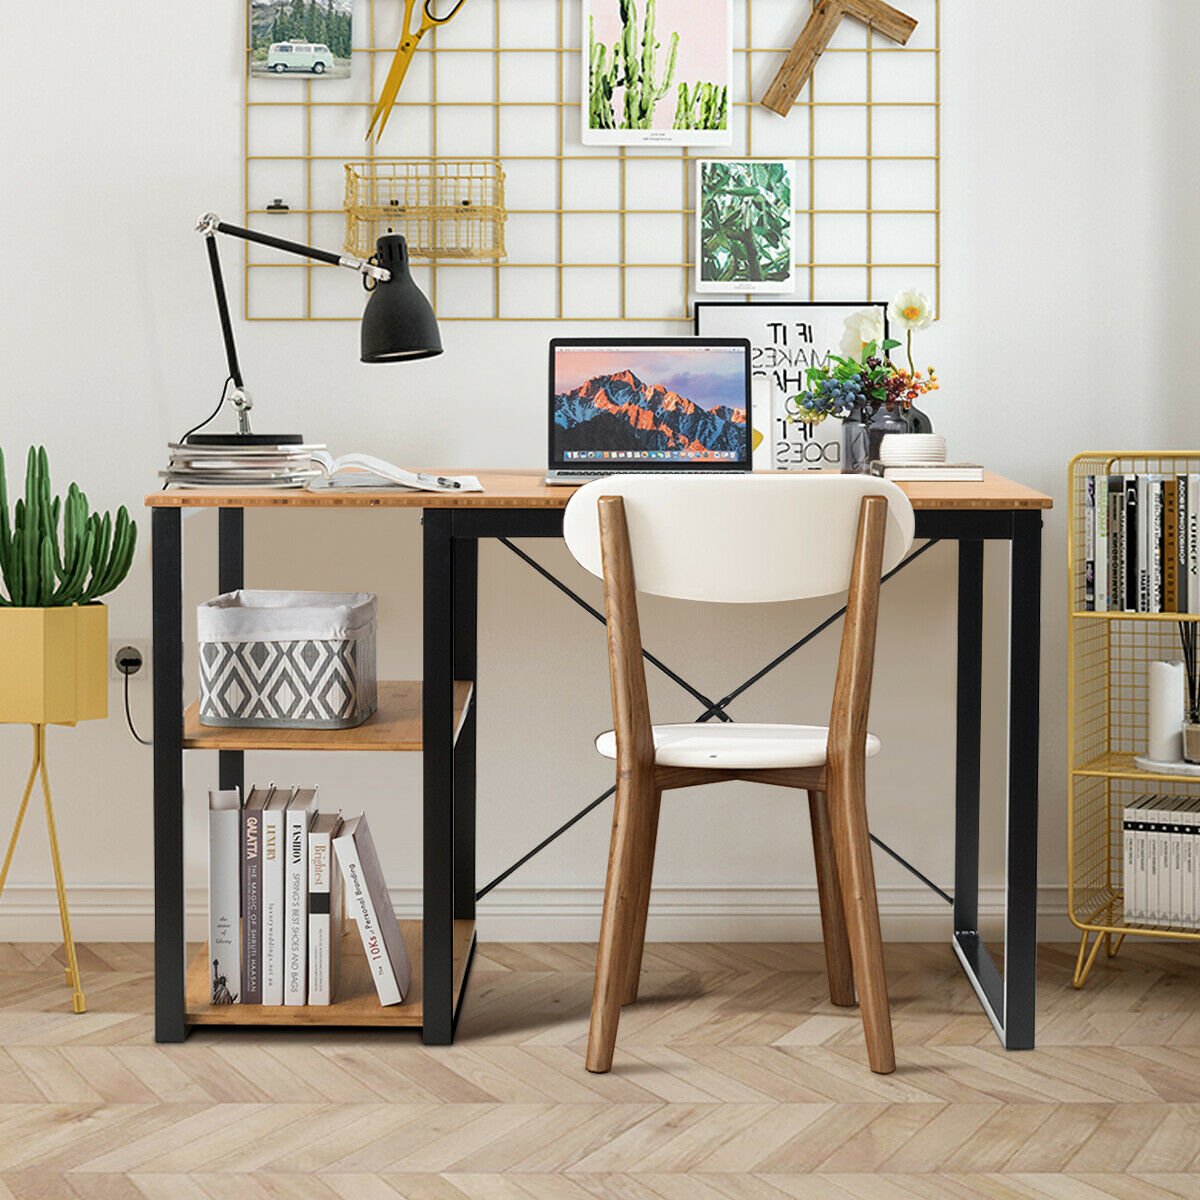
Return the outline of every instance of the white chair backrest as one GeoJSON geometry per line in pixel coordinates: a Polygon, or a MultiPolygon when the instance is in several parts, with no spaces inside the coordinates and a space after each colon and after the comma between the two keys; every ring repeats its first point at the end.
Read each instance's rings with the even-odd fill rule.
{"type": "Polygon", "coordinates": [[[848,590],[862,499],[866,496],[885,496],[889,509],[883,563],[884,572],[898,564],[913,543],[914,512],[906,495],[894,483],[877,477],[815,473],[719,476],[618,475],[586,484],[570,499],[565,513],[564,536],[571,554],[591,574],[602,576],[597,504],[603,496],[623,496],[638,591],[675,598],[726,603],[760,603],[824,596],[848,590]]]}

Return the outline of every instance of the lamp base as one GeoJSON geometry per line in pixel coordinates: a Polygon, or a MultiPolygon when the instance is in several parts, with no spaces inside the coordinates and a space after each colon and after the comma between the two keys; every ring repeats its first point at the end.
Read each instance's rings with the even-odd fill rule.
{"type": "Polygon", "coordinates": [[[299,445],[304,443],[303,435],[296,433],[277,434],[255,433],[242,434],[238,433],[196,433],[187,437],[185,444],[195,446],[222,447],[246,447],[284,445],[299,445]]]}

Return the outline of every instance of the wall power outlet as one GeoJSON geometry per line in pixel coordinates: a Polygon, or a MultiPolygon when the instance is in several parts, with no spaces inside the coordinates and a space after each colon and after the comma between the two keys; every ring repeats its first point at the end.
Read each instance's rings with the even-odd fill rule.
{"type": "Polygon", "coordinates": [[[109,678],[118,681],[127,675],[132,682],[150,679],[150,639],[123,638],[111,638],[109,642],[109,678]]]}

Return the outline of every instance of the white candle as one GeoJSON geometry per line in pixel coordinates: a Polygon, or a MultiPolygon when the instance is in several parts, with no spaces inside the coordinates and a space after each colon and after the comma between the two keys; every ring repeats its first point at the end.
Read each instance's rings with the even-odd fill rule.
{"type": "Polygon", "coordinates": [[[1182,757],[1182,725],[1184,720],[1186,672],[1183,662],[1166,662],[1156,661],[1149,664],[1148,675],[1147,756],[1156,762],[1179,762],[1182,757]]]}

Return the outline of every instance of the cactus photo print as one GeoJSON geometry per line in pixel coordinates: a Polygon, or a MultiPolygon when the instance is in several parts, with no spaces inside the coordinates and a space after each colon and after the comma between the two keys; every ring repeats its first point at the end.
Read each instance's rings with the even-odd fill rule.
{"type": "Polygon", "coordinates": [[[794,163],[787,161],[753,159],[741,161],[700,160],[697,164],[696,291],[789,294],[794,290],[794,163]]]}
{"type": "Polygon", "coordinates": [[[582,143],[589,145],[731,145],[732,0],[583,0],[583,56],[582,143]]]}

